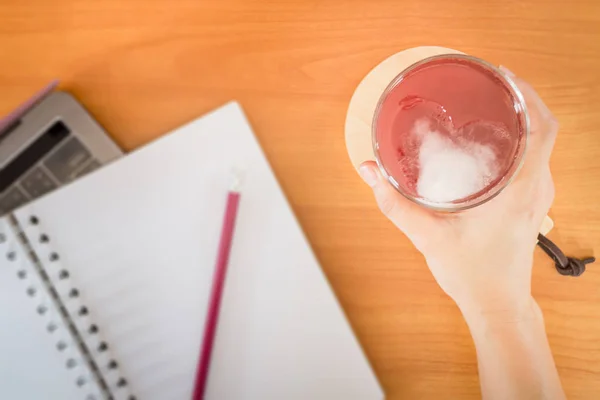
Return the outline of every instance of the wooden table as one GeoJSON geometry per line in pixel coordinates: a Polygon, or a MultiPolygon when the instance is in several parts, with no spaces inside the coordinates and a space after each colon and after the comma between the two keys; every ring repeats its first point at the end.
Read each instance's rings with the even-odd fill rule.
{"type": "MultiPolygon", "coordinates": [[[[389,55],[407,47],[430,44],[455,48],[505,66],[533,84],[562,124],[552,160],[557,195],[551,214],[557,226],[550,236],[572,254],[582,256],[598,253],[600,238],[600,4],[597,0],[553,1],[531,0],[513,1],[388,1],[330,0],[269,1],[131,0],[77,1],[73,0],[29,1],[6,0],[0,3],[0,113],[5,113],[53,78],[61,78],[61,87],[77,96],[125,149],[131,150],[231,99],[240,100],[277,175],[390,399],[476,398],[480,397],[474,348],[466,326],[454,304],[438,288],[421,257],[404,236],[379,214],[368,188],[364,186],[347,160],[343,131],[346,108],[355,86],[373,66],[389,55]]],[[[537,249],[532,289],[545,314],[549,338],[566,392],[571,399],[600,399],[600,264],[594,265],[579,279],[558,276],[549,260],[537,249]]]]}

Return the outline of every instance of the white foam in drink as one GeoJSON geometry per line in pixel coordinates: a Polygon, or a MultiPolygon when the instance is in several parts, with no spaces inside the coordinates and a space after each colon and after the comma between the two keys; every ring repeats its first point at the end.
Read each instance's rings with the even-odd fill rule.
{"type": "Polygon", "coordinates": [[[420,120],[415,123],[412,133],[419,137],[420,146],[418,154],[419,172],[416,188],[418,195],[432,202],[443,203],[462,199],[475,194],[482,190],[491,182],[498,177],[499,170],[493,146],[469,140],[463,137],[456,137],[452,138],[433,129],[427,120],[420,120]]]}

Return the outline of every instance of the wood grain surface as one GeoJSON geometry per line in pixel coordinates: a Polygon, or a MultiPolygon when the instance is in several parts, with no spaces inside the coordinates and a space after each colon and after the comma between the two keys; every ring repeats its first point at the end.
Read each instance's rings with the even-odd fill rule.
{"type": "MultiPolygon", "coordinates": [[[[550,214],[556,225],[550,236],[572,254],[582,256],[599,253],[600,232],[600,3],[596,0],[405,1],[323,0],[275,1],[128,0],[80,1],[3,0],[0,5],[0,113],[5,113],[54,78],[62,79],[61,88],[72,92],[126,150],[137,147],[231,99],[239,99],[325,271],[390,399],[480,398],[474,348],[466,326],[454,304],[440,291],[421,257],[404,236],[379,214],[368,188],[362,184],[348,160],[344,143],[344,115],[355,86],[371,68],[396,51],[420,45],[437,45],[457,49],[509,68],[536,88],[560,121],[561,129],[551,162],[556,185],[556,199],[550,214]]],[[[600,264],[591,266],[581,278],[559,277],[549,260],[537,249],[532,289],[544,312],[549,338],[565,390],[571,399],[600,399],[600,264]]]]}

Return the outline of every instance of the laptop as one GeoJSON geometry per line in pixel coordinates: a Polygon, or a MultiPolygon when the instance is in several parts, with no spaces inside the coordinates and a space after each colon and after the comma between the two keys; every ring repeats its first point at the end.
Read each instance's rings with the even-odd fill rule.
{"type": "Polygon", "coordinates": [[[87,174],[107,163],[120,157],[123,153],[102,128],[73,96],[63,91],[50,91],[56,86],[56,82],[38,94],[38,98],[31,99],[32,107],[27,110],[17,110],[18,115],[9,116],[10,120],[0,131],[0,215],[3,215],[23,205],[87,174]]]}

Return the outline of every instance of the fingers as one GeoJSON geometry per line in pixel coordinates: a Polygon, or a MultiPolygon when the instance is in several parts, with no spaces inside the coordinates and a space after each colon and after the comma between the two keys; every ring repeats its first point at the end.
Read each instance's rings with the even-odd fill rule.
{"type": "Polygon", "coordinates": [[[529,111],[530,121],[530,141],[529,152],[536,152],[541,161],[548,162],[553,148],[558,130],[558,122],[539,96],[531,86],[519,78],[513,78],[523,94],[529,111]]]}
{"type": "Polygon", "coordinates": [[[532,169],[537,170],[548,164],[558,130],[558,122],[551,112],[536,92],[528,83],[517,77],[511,72],[503,67],[499,67],[509,78],[513,80],[523,95],[528,109],[528,113],[530,120],[530,134],[525,155],[524,174],[529,175],[527,170],[532,169]]]}
{"type": "Polygon", "coordinates": [[[394,224],[410,237],[415,228],[426,229],[425,224],[433,218],[427,210],[412,202],[403,196],[384,178],[375,162],[371,161],[362,163],[359,169],[360,174],[363,179],[373,190],[378,205],[383,214],[389,218],[394,224]]]}

